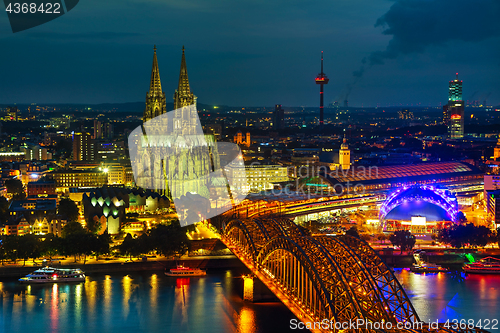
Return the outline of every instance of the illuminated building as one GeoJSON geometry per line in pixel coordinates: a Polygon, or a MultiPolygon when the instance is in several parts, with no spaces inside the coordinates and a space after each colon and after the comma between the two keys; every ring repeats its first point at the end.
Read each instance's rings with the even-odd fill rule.
{"type": "Polygon", "coordinates": [[[103,123],[103,137],[108,139],[112,139],[114,137],[114,133],[113,124],[109,123],[105,123],[104,125],[103,123]]]}
{"type": "Polygon", "coordinates": [[[451,118],[450,111],[448,104],[447,104],[443,106],[443,124],[449,127],[451,118]]]}
{"type": "Polygon", "coordinates": [[[70,126],[70,116],[65,116],[61,117],[58,117],[50,118],[49,122],[50,126],[50,127],[60,129],[68,129],[70,126]]]}
{"type": "MultiPolygon", "coordinates": [[[[186,63],[185,56],[185,50],[183,45],[182,52],[181,65],[179,79],[178,89],[175,90],[174,97],[174,109],[179,109],[188,106],[192,105],[196,105],[196,101],[197,97],[191,92],[190,87],[188,76],[186,63]]],[[[158,81],[159,79],[159,73],[158,75],[158,81]]]]}
{"type": "Polygon", "coordinates": [[[500,190],[500,175],[484,175],[484,190],[487,191],[491,191],[500,190]]]}
{"type": "Polygon", "coordinates": [[[462,101],[462,81],[458,80],[458,73],[456,74],[456,78],[454,81],[450,81],[449,84],[449,101],[462,101]]]}
{"type": "Polygon", "coordinates": [[[346,191],[348,188],[351,193],[358,192],[382,190],[394,188],[399,188],[405,186],[435,184],[452,185],[458,187],[480,185],[483,183],[483,174],[480,170],[473,166],[465,163],[455,162],[433,162],[431,163],[425,163],[406,165],[378,166],[352,166],[348,172],[341,170],[335,170],[321,175],[326,184],[330,184],[330,186],[342,186],[346,191]]]}
{"type": "Polygon", "coordinates": [[[149,91],[146,96],[146,106],[143,117],[143,123],[158,116],[166,113],[166,102],[165,95],[162,90],[159,70],[156,52],[156,45],[154,48],[153,66],[152,69],[150,87],[149,91]]]}
{"type": "Polygon", "coordinates": [[[270,164],[264,161],[255,161],[245,166],[245,169],[236,169],[232,168],[226,170],[228,178],[233,179],[233,184],[238,191],[242,191],[259,192],[271,189],[273,189],[275,183],[285,182],[289,180],[287,167],[274,164],[270,164]]]}
{"type": "Polygon", "coordinates": [[[3,235],[9,236],[18,234],[18,224],[12,224],[8,223],[3,225],[2,225],[0,230],[0,234],[3,235]]]}
{"type": "Polygon", "coordinates": [[[449,99],[447,113],[449,113],[450,119],[448,127],[448,132],[451,139],[458,139],[463,138],[464,134],[464,102],[462,98],[462,81],[458,79],[458,72],[455,80],[449,82],[449,99]]]}
{"type": "Polygon", "coordinates": [[[413,112],[408,110],[409,109],[406,109],[398,111],[398,118],[402,120],[412,120],[414,119],[414,115],[413,112]]]}
{"type": "Polygon", "coordinates": [[[100,188],[87,194],[85,192],[82,197],[82,203],[84,215],[86,221],[93,220],[102,224],[99,231],[100,235],[106,231],[110,234],[116,234],[119,232],[121,224],[125,216],[125,210],[129,203],[128,194],[121,189],[108,188],[100,188]]]}
{"type": "Polygon", "coordinates": [[[94,122],[94,130],[93,139],[101,139],[105,138],[109,139],[113,138],[114,134],[113,129],[113,125],[110,123],[103,123],[99,120],[95,119],[94,122]]]}
{"type": "Polygon", "coordinates": [[[43,181],[44,182],[38,181],[34,182],[29,182],[27,185],[27,190],[28,196],[34,196],[48,194],[46,195],[56,194],[56,186],[55,182],[43,181]]]}
{"type": "Polygon", "coordinates": [[[385,230],[390,231],[401,229],[411,230],[414,233],[430,233],[434,232],[438,221],[447,221],[456,222],[458,217],[458,202],[456,196],[447,190],[434,187],[430,185],[416,185],[400,188],[389,195],[380,208],[379,216],[380,220],[385,222],[385,230]]]}
{"type": "Polygon", "coordinates": [[[99,140],[99,141],[94,142],[93,146],[94,156],[94,160],[96,163],[100,162],[104,163],[117,162],[126,158],[126,150],[124,141],[111,141],[113,142],[99,140]]]}
{"type": "Polygon", "coordinates": [[[273,129],[275,130],[279,130],[284,128],[285,127],[284,118],[284,111],[282,107],[282,105],[276,104],[275,107],[275,109],[273,113],[273,129]]]}
{"type": "Polygon", "coordinates": [[[25,156],[26,156],[25,152],[0,152],[0,161],[16,162],[20,162],[25,160],[25,156]]]}
{"type": "Polygon", "coordinates": [[[486,198],[487,214],[489,219],[494,223],[496,228],[500,228],[500,188],[499,190],[491,191],[486,191],[486,198]]]}
{"type": "Polygon", "coordinates": [[[21,236],[33,233],[32,232],[32,225],[23,217],[20,221],[17,226],[17,235],[20,236],[21,236]]]}
{"type": "Polygon", "coordinates": [[[148,179],[147,189],[156,189],[171,198],[177,198],[189,192],[198,194],[205,197],[209,197],[207,178],[200,175],[208,176],[211,171],[221,168],[214,136],[210,135],[204,135],[197,132],[199,120],[196,108],[196,98],[191,91],[187,71],[184,46],[183,46],[178,88],[177,88],[174,95],[174,109],[172,119],[165,117],[158,117],[166,112],[164,94],[161,90],[161,85],[155,47],[150,87],[150,91],[147,95],[146,107],[143,119],[147,123],[148,133],[142,137],[140,145],[150,149],[141,156],[141,160],[136,162],[137,169],[146,168],[152,164],[158,172],[148,179]],[[186,145],[178,137],[189,137],[190,143],[196,143],[193,148],[185,149],[186,145]],[[165,154],[159,154],[149,155],[149,151],[154,151],[155,148],[165,149],[165,154]],[[176,178],[167,184],[166,173],[176,178]],[[207,146],[211,147],[211,155],[207,154],[207,146]],[[154,117],[162,118],[157,123],[154,117]]]}
{"type": "Polygon", "coordinates": [[[99,120],[95,119],[94,122],[94,132],[93,139],[102,138],[102,124],[99,120]]]}
{"type": "Polygon", "coordinates": [[[494,153],[493,158],[494,159],[496,160],[500,158],[500,136],[498,140],[498,141],[494,149],[494,153]]]}
{"type": "Polygon", "coordinates": [[[350,168],[350,151],[347,143],[346,138],[344,138],[342,143],[341,148],[339,151],[339,160],[340,168],[344,170],[349,170],[350,168]]]}
{"type": "Polygon", "coordinates": [[[94,161],[93,151],[93,147],[90,133],[73,133],[73,160],[78,161],[94,161]]]}
{"type": "Polygon", "coordinates": [[[233,141],[235,144],[244,145],[248,148],[251,144],[251,136],[249,132],[246,133],[245,139],[243,139],[243,135],[241,131],[238,131],[236,135],[234,137],[234,141],[233,141]]]}
{"type": "Polygon", "coordinates": [[[59,192],[67,190],[70,188],[87,187],[101,187],[104,185],[108,184],[108,177],[107,173],[103,170],[93,169],[95,170],[61,170],[53,171],[51,174],[53,178],[56,183],[56,190],[59,192]]]}
{"type": "Polygon", "coordinates": [[[46,148],[43,148],[38,145],[27,145],[27,147],[20,149],[24,150],[25,154],[25,159],[29,161],[34,160],[48,160],[52,159],[52,153],[48,152],[46,148]]]}
{"type": "Polygon", "coordinates": [[[99,232],[103,234],[106,230],[111,234],[117,234],[122,226],[125,219],[125,214],[129,212],[154,212],[158,209],[165,209],[171,206],[168,198],[152,191],[148,191],[133,189],[117,188],[112,187],[108,188],[99,188],[83,194],[82,199],[82,203],[85,219],[87,220],[91,219],[102,224],[99,232]]]}
{"type": "Polygon", "coordinates": [[[107,172],[108,176],[108,185],[118,185],[133,186],[133,172],[131,166],[115,165],[106,165],[107,172]]]}
{"type": "Polygon", "coordinates": [[[7,116],[5,120],[16,121],[17,123],[18,119],[18,110],[17,106],[13,107],[9,107],[7,108],[8,110],[7,116]]]}
{"type": "Polygon", "coordinates": [[[66,134],[61,131],[60,131],[56,133],[54,133],[44,132],[44,138],[43,142],[44,146],[55,146],[61,139],[63,140],[72,139],[72,134],[66,134]]]}
{"type": "Polygon", "coordinates": [[[25,162],[19,164],[19,170],[21,174],[20,180],[26,185],[32,182],[36,182],[49,171],[46,164],[42,164],[41,162],[33,161],[25,162]]]}
{"type": "Polygon", "coordinates": [[[52,219],[46,220],[48,218],[44,217],[39,219],[36,219],[32,226],[32,230],[33,234],[38,235],[52,234],[61,237],[62,235],[62,228],[66,225],[66,221],[61,221],[57,219],[52,219]]]}
{"type": "Polygon", "coordinates": [[[18,221],[22,218],[26,219],[30,225],[33,225],[36,219],[43,219],[44,217],[51,216],[55,218],[57,204],[56,200],[46,199],[38,199],[36,200],[15,200],[11,201],[9,208],[10,214],[9,221],[18,221]]]}
{"type": "Polygon", "coordinates": [[[321,127],[324,123],[324,84],[328,84],[329,80],[325,73],[323,71],[323,50],[321,53],[321,73],[319,73],[315,80],[316,84],[320,84],[320,119],[319,123],[321,127]]]}
{"type": "Polygon", "coordinates": [[[496,223],[497,227],[500,227],[500,175],[484,175],[484,195],[487,213],[488,217],[492,222],[496,223]]]}

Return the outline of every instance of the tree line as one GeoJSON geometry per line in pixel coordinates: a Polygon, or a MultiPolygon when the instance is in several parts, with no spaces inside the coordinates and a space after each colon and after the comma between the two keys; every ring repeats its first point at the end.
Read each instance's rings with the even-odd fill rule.
{"type": "Polygon", "coordinates": [[[62,228],[62,237],[57,237],[52,234],[44,235],[40,235],[28,234],[20,236],[16,235],[0,236],[0,260],[3,266],[5,260],[10,260],[15,262],[18,260],[23,260],[23,266],[30,259],[35,260],[42,257],[47,257],[51,258],[57,255],[64,256],[73,256],[75,261],[82,256],[85,264],[88,256],[92,255],[96,256],[109,253],[111,239],[108,234],[97,235],[87,230],[79,222],[71,222],[62,228]]]}
{"type": "MultiPolygon", "coordinates": [[[[45,235],[39,235],[29,234],[21,236],[14,235],[0,236],[0,261],[3,266],[6,259],[16,262],[23,259],[23,265],[30,259],[35,260],[42,257],[67,256],[73,256],[75,262],[82,257],[85,265],[88,256],[98,256],[110,253],[111,236],[106,233],[98,235],[85,228],[78,222],[70,222],[63,227],[61,238],[51,234],[45,235]]],[[[140,236],[135,238],[131,234],[127,234],[121,245],[116,247],[120,254],[131,257],[152,253],[165,256],[182,255],[188,251],[189,243],[186,233],[191,228],[181,227],[178,220],[174,220],[168,225],[157,225],[140,236]]]]}
{"type": "Polygon", "coordinates": [[[449,228],[440,230],[434,238],[438,241],[442,243],[448,244],[455,248],[476,247],[484,247],[491,243],[498,243],[500,247],[500,228],[495,232],[484,226],[476,226],[471,223],[466,224],[456,225],[449,228]]]}
{"type": "Polygon", "coordinates": [[[130,258],[139,256],[145,254],[154,253],[159,255],[168,256],[182,255],[188,251],[189,245],[189,240],[187,237],[186,232],[194,228],[195,226],[181,227],[178,220],[173,220],[169,225],[158,225],[147,231],[141,235],[135,238],[131,234],[127,234],[122,243],[118,248],[121,254],[129,256],[130,258]]]}
{"type": "MultiPolygon", "coordinates": [[[[433,235],[433,239],[441,243],[449,245],[455,248],[459,248],[471,247],[475,248],[480,247],[484,247],[489,244],[496,243],[500,246],[500,227],[496,232],[484,226],[477,226],[471,223],[466,224],[458,224],[448,228],[439,230],[438,234],[433,235]]],[[[401,230],[393,233],[389,238],[393,245],[400,247],[401,252],[412,250],[416,242],[415,236],[408,230],[401,230]]]]}

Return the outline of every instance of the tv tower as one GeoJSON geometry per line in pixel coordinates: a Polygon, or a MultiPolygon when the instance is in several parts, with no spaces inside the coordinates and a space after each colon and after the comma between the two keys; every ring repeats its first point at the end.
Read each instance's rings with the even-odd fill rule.
{"type": "Polygon", "coordinates": [[[320,126],[323,126],[324,122],[324,84],[328,84],[329,80],[328,78],[323,71],[323,51],[321,51],[321,73],[319,73],[315,80],[317,85],[318,83],[320,86],[320,126]]]}

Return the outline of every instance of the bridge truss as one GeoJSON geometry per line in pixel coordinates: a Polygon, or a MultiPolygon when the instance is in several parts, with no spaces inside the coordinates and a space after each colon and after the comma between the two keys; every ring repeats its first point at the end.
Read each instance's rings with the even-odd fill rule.
{"type": "Polygon", "coordinates": [[[290,220],[283,218],[260,218],[258,219],[235,219],[224,225],[222,240],[235,255],[304,323],[309,323],[315,332],[478,332],[487,332],[473,328],[454,330],[442,326],[431,327],[421,321],[401,285],[389,268],[378,255],[365,241],[349,236],[310,236],[290,220]],[[354,322],[364,324],[354,329],[342,325],[354,322]]]}

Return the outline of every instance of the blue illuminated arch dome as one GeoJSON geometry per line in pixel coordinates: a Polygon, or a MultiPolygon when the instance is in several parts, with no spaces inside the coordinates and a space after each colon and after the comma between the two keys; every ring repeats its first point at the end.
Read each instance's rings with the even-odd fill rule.
{"type": "Polygon", "coordinates": [[[447,190],[434,187],[435,186],[423,185],[416,185],[414,186],[400,188],[389,195],[380,208],[379,218],[382,220],[392,211],[402,205],[410,203],[424,202],[439,207],[445,211],[447,219],[456,223],[458,215],[458,204],[456,196],[447,190]]]}

